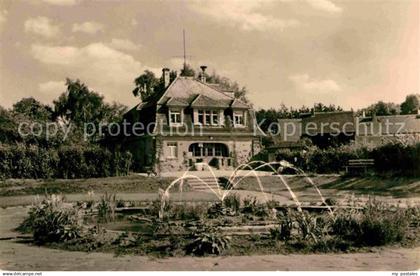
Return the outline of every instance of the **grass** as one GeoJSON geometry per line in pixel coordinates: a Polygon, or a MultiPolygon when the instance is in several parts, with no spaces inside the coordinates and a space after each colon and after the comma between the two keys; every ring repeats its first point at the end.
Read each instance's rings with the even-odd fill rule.
{"type": "Polygon", "coordinates": [[[367,194],[388,196],[401,197],[415,197],[420,195],[420,178],[400,177],[388,177],[371,176],[367,177],[360,178],[352,177],[342,177],[334,181],[324,184],[320,188],[329,189],[346,190],[361,193],[367,194]]]}
{"type": "Polygon", "coordinates": [[[22,179],[12,179],[0,181],[0,196],[13,196],[30,195],[50,193],[50,194],[57,193],[69,194],[84,193],[89,191],[100,192],[116,193],[155,192],[160,188],[166,188],[173,179],[169,178],[148,177],[136,175],[128,175],[130,176],[99,178],[79,179],[56,179],[44,180],[22,179]]]}
{"type": "MultiPolygon", "coordinates": [[[[100,178],[78,179],[58,179],[44,180],[22,179],[12,179],[0,181],[0,197],[3,197],[0,204],[2,206],[17,205],[16,200],[31,204],[32,198],[24,198],[23,196],[63,193],[70,196],[74,195],[76,201],[84,198],[76,199],[77,194],[84,194],[91,191],[97,194],[109,193],[124,194],[136,193],[141,194],[156,193],[160,188],[165,189],[173,179],[171,178],[149,177],[134,175],[129,176],[100,178]]],[[[325,197],[335,197],[337,190],[353,192],[357,194],[365,194],[400,197],[416,197],[420,196],[420,178],[396,177],[392,177],[388,178],[376,176],[364,177],[341,177],[334,175],[322,175],[311,177],[316,185],[321,188],[325,197]]],[[[311,198],[319,200],[318,196],[312,186],[301,176],[285,176],[285,178],[294,191],[299,194],[299,199],[304,200],[301,196],[310,196],[306,199],[311,201],[311,198]]],[[[287,189],[278,177],[270,176],[262,176],[260,179],[265,191],[270,193],[288,195],[287,189]]],[[[260,191],[260,188],[255,177],[250,176],[243,179],[236,188],[240,190],[260,191]]]]}
{"type": "MultiPolygon", "coordinates": [[[[311,177],[315,184],[324,191],[329,190],[334,194],[333,190],[350,191],[359,194],[365,194],[385,196],[404,197],[415,197],[420,196],[420,178],[408,177],[383,177],[379,176],[357,177],[350,177],[331,175],[332,176],[321,175],[311,177]]],[[[280,179],[266,176],[260,177],[260,179],[265,191],[276,194],[287,192],[287,188],[282,183],[280,179]]],[[[312,191],[315,193],[312,186],[301,176],[285,176],[286,181],[291,187],[294,192],[312,191]]],[[[239,189],[261,191],[257,181],[254,177],[247,177],[235,188],[239,189]]]]}

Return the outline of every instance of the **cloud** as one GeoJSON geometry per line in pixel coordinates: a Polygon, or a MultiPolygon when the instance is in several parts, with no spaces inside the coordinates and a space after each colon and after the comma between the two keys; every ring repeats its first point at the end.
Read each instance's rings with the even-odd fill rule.
{"type": "Polygon", "coordinates": [[[289,78],[295,85],[297,89],[307,92],[324,92],[322,93],[336,92],[341,90],[341,88],[335,81],[330,79],[322,80],[315,80],[310,78],[308,74],[296,74],[298,75],[293,75],[289,76],[289,78]]]}
{"type": "Polygon", "coordinates": [[[332,1],[328,0],[306,0],[307,3],[315,9],[332,13],[340,13],[342,12],[342,8],[333,3],[332,1]]]}
{"type": "Polygon", "coordinates": [[[134,18],[132,18],[130,22],[131,26],[135,27],[136,26],[138,25],[138,21],[134,18]]]}
{"type": "Polygon", "coordinates": [[[64,81],[48,81],[39,84],[38,87],[41,94],[39,97],[42,102],[46,103],[50,103],[52,100],[57,98],[62,92],[66,91],[66,86],[64,81]]]}
{"type": "Polygon", "coordinates": [[[202,1],[198,0],[190,2],[189,7],[193,10],[221,23],[230,25],[246,31],[264,31],[270,29],[278,29],[282,30],[289,27],[294,27],[299,25],[299,21],[292,19],[282,19],[269,15],[265,15],[257,10],[273,1],[267,0],[260,0],[246,1],[236,0],[226,1],[222,0],[208,1],[202,1]]]}
{"type": "Polygon", "coordinates": [[[113,38],[109,44],[109,46],[115,49],[120,50],[125,50],[132,51],[137,50],[141,48],[141,46],[140,44],[136,44],[130,40],[126,39],[121,39],[113,38]]]}
{"type": "Polygon", "coordinates": [[[71,6],[76,4],[80,1],[76,0],[41,0],[44,2],[52,5],[63,6],[71,6]]]}
{"type": "Polygon", "coordinates": [[[39,91],[45,94],[53,94],[57,95],[60,93],[65,91],[66,89],[65,82],[63,81],[47,81],[49,82],[40,83],[39,86],[39,91]]]}
{"type": "Polygon", "coordinates": [[[75,32],[83,32],[89,34],[95,34],[99,32],[103,32],[104,30],[104,25],[97,22],[92,21],[88,21],[80,24],[77,23],[73,24],[72,31],[75,32]]]}
{"type": "MultiPolygon", "coordinates": [[[[131,91],[133,88],[133,80],[146,69],[159,73],[160,69],[148,67],[139,62],[130,55],[117,50],[103,43],[92,43],[83,47],[65,46],[51,46],[36,44],[31,45],[31,54],[35,59],[44,64],[62,71],[66,74],[64,77],[79,78],[91,88],[105,95],[108,101],[111,100],[127,103],[130,99],[132,101],[131,91]]],[[[58,87],[58,83],[45,83],[42,88],[46,91],[58,87]]]]}
{"type": "Polygon", "coordinates": [[[5,21],[6,23],[7,18],[7,14],[8,14],[7,10],[0,10],[0,27],[5,21]]]}
{"type": "Polygon", "coordinates": [[[25,32],[31,33],[42,36],[48,38],[56,37],[60,34],[60,30],[59,26],[57,26],[53,25],[51,20],[49,18],[40,16],[39,17],[31,18],[27,19],[24,23],[24,26],[25,32]]]}

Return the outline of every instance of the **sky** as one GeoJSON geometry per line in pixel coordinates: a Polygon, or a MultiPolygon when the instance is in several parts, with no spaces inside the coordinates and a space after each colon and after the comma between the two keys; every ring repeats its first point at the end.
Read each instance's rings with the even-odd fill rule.
{"type": "Polygon", "coordinates": [[[401,103],[407,94],[420,93],[419,58],[419,0],[413,0],[228,0],[148,1],[120,0],[97,1],[79,0],[0,0],[0,106],[9,107],[22,98],[31,96],[50,105],[65,89],[65,78],[79,79],[91,89],[103,95],[108,102],[116,101],[131,107],[140,101],[131,94],[134,78],[147,69],[160,76],[162,67],[177,70],[181,69],[183,52],[182,29],[186,30],[186,48],[189,63],[195,68],[207,64],[209,73],[215,72],[236,81],[249,90],[248,98],[256,108],[275,108],[283,104],[289,107],[311,106],[317,102],[339,105],[345,109],[365,107],[379,100],[401,103]]]}

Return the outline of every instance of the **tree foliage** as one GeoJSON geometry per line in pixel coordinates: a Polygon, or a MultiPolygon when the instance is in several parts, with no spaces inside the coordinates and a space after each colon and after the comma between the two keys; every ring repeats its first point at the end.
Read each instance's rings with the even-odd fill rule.
{"type": "Polygon", "coordinates": [[[367,117],[368,116],[374,116],[372,115],[381,116],[394,115],[399,114],[399,112],[400,108],[398,104],[392,103],[387,103],[382,101],[378,101],[378,102],[371,105],[366,108],[362,109],[360,113],[364,111],[367,117]]]}
{"type": "Polygon", "coordinates": [[[0,106],[0,143],[12,143],[17,142],[21,140],[17,130],[18,126],[18,124],[11,113],[7,110],[4,108],[0,106]]]}
{"type": "Polygon", "coordinates": [[[256,119],[260,126],[263,131],[267,131],[271,123],[277,123],[279,119],[285,119],[300,118],[304,114],[315,112],[331,112],[340,111],[344,110],[339,106],[331,105],[325,105],[321,103],[317,103],[311,108],[304,106],[296,109],[292,107],[288,108],[281,102],[279,109],[261,109],[256,112],[256,119]]]}
{"type": "Polygon", "coordinates": [[[21,114],[32,120],[37,121],[47,121],[51,120],[53,112],[50,106],[41,103],[32,97],[28,97],[30,98],[23,98],[19,101],[13,105],[12,112],[16,114],[21,114]]]}
{"type": "Polygon", "coordinates": [[[410,94],[412,95],[408,95],[405,100],[401,105],[401,114],[412,114],[418,112],[416,111],[420,109],[420,94],[410,94]]]}
{"type": "Polygon", "coordinates": [[[197,76],[195,71],[189,64],[185,64],[183,68],[181,70],[180,76],[193,77],[197,76]]]}
{"type": "MultiPolygon", "coordinates": [[[[165,89],[164,82],[163,78],[157,78],[153,72],[145,69],[144,73],[137,77],[134,81],[135,87],[132,92],[135,97],[140,97],[143,102],[145,102],[156,98],[163,93],[165,89]]],[[[176,71],[170,71],[170,83],[175,79],[177,75],[176,71]]]]}
{"type": "Polygon", "coordinates": [[[67,87],[67,91],[61,94],[58,99],[53,101],[54,105],[54,114],[56,118],[68,124],[71,123],[80,128],[87,123],[92,123],[97,126],[100,123],[107,123],[120,121],[127,108],[126,106],[116,103],[109,104],[104,102],[104,97],[93,91],[92,91],[83,83],[79,80],[75,80],[67,79],[66,83],[67,87]]]}

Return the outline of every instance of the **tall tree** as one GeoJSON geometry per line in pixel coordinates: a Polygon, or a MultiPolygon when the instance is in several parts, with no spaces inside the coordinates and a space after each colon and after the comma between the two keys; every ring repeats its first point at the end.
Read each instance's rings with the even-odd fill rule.
{"type": "MultiPolygon", "coordinates": [[[[137,77],[134,81],[135,87],[132,92],[135,97],[141,96],[140,97],[143,102],[148,101],[152,99],[155,99],[161,95],[165,90],[163,77],[157,78],[154,73],[148,70],[145,70],[144,73],[137,77]]],[[[175,79],[177,75],[177,71],[170,71],[169,78],[170,76],[170,83],[175,79]]]]}
{"type": "Polygon", "coordinates": [[[315,103],[313,109],[311,109],[315,112],[330,112],[339,111],[343,111],[343,109],[339,106],[336,107],[336,106],[332,104],[328,105],[328,106],[321,103],[315,103]]]}
{"type": "Polygon", "coordinates": [[[412,95],[408,95],[405,100],[401,105],[401,114],[412,114],[418,112],[416,111],[420,109],[420,94],[410,94],[412,95]]]}
{"type": "Polygon", "coordinates": [[[394,103],[386,103],[382,101],[378,101],[377,103],[373,104],[366,108],[365,108],[358,112],[360,113],[364,111],[365,111],[366,115],[371,116],[375,115],[380,116],[395,115],[399,113],[399,109],[400,109],[399,105],[398,105],[394,103]]]}
{"type": "Polygon", "coordinates": [[[47,105],[45,105],[34,99],[33,97],[28,97],[30,98],[23,98],[19,101],[13,105],[12,112],[15,114],[21,114],[27,117],[32,120],[39,121],[47,121],[51,119],[52,115],[52,108],[47,105]]]}
{"type": "Polygon", "coordinates": [[[58,99],[54,101],[54,110],[55,116],[59,118],[66,123],[72,123],[81,128],[86,123],[93,123],[96,125],[100,123],[109,123],[120,119],[125,111],[127,107],[115,103],[111,105],[105,103],[103,97],[97,93],[91,90],[84,84],[78,80],[67,79],[66,83],[67,87],[67,91],[60,95],[58,99]]]}
{"type": "MultiPolygon", "coordinates": [[[[233,81],[226,77],[218,75],[215,70],[211,75],[206,74],[206,76],[207,82],[217,84],[224,90],[234,92],[235,96],[236,97],[248,102],[247,97],[246,99],[247,92],[248,92],[246,87],[244,86],[240,87],[240,85],[235,81],[233,81]]],[[[201,72],[200,75],[201,77],[201,72]]]]}
{"type": "Polygon", "coordinates": [[[18,124],[10,112],[1,106],[0,107],[0,143],[12,143],[16,142],[21,141],[21,139],[18,132],[18,124]]]}

